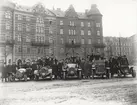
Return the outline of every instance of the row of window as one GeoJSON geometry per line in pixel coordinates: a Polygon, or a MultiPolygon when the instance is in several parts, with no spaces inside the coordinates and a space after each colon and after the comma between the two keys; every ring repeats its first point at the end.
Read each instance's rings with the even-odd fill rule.
{"type": "MultiPolygon", "coordinates": [[[[131,50],[131,48],[128,48],[122,47],[121,50],[128,51],[130,52],[131,50]]],[[[120,48],[118,47],[116,47],[116,50],[120,50],[120,48]]]]}
{"type": "MultiPolygon", "coordinates": [[[[5,14],[5,18],[9,18],[10,19],[12,15],[13,14],[9,11],[6,11],[5,14]]],[[[39,16],[39,17],[36,18],[36,22],[39,23],[44,23],[44,19],[43,18],[39,16]]],[[[18,20],[22,20],[23,19],[23,15],[19,14],[18,13],[17,18],[18,20]]],[[[70,21],[69,24],[71,26],[75,26],[75,25],[74,21],[70,21]]],[[[30,17],[28,16],[26,16],[26,21],[30,21],[30,17]]],[[[101,27],[100,24],[101,23],[96,23],[96,27],[101,27]]],[[[91,25],[91,23],[89,21],[87,25],[89,28],[91,25]]],[[[63,25],[63,20],[60,20],[60,25],[63,25]]],[[[81,22],[81,27],[84,27],[84,22],[81,22]]]]}
{"type": "Polygon", "coordinates": [[[43,36],[35,36],[35,41],[38,42],[45,42],[45,37],[43,36]]]}
{"type": "MultiPolygon", "coordinates": [[[[36,32],[39,33],[44,33],[44,27],[38,26],[36,26],[36,32]]],[[[7,29],[5,30],[10,30],[11,28],[11,23],[10,22],[6,22],[5,28],[7,29]]],[[[23,28],[21,23],[18,23],[17,25],[17,29],[18,31],[22,31],[22,27],[23,28]]],[[[28,33],[31,29],[31,27],[28,23],[27,25],[25,25],[26,30],[28,33]]]]}
{"type": "MultiPolygon", "coordinates": [[[[17,29],[18,31],[22,31],[23,28],[21,23],[18,23],[17,25],[17,29]]],[[[31,30],[31,28],[30,24],[29,24],[25,25],[25,27],[27,32],[31,30]]]]}
{"type": "Polygon", "coordinates": [[[36,27],[36,32],[39,33],[44,33],[44,28],[42,27],[36,27]]]}
{"type": "MultiPolygon", "coordinates": [[[[75,22],[73,21],[69,21],[69,25],[71,26],[75,26],[75,22]]],[[[100,23],[96,23],[96,27],[101,27],[100,23]]],[[[63,20],[60,20],[60,25],[64,25],[63,20]]],[[[87,24],[88,27],[91,27],[91,23],[89,21],[87,24]]],[[[81,22],[81,27],[84,27],[85,23],[84,25],[84,22],[81,22]]]]}
{"type": "MultiPolygon", "coordinates": [[[[68,39],[68,40],[71,45],[72,41],[75,43],[76,43],[76,39],[68,39]]],[[[85,42],[85,39],[81,39],[81,44],[85,44],[86,40],[85,42]]],[[[64,45],[64,39],[62,37],[60,40],[62,45],[63,43],[64,45]]],[[[88,39],[88,44],[92,44],[92,39],[88,39]]],[[[96,41],[99,43],[101,43],[101,40],[99,39],[96,41]]]]}
{"type": "MultiPolygon", "coordinates": [[[[23,20],[23,15],[19,14],[17,16],[18,21],[19,20],[23,20]]],[[[26,20],[26,21],[30,21],[31,17],[27,16],[25,16],[26,20]]]]}
{"type": "MultiPolygon", "coordinates": [[[[68,32],[69,30],[69,35],[76,35],[76,30],[70,30],[69,28],[68,32]]],[[[63,35],[64,33],[63,34],[63,29],[60,29],[60,34],[63,35]]],[[[81,30],[81,35],[84,35],[84,30],[81,30]]],[[[88,31],[88,35],[91,35],[91,31],[89,29],[88,31]]],[[[97,31],[97,35],[100,36],[100,31],[97,31]]]]}
{"type": "MultiPolygon", "coordinates": [[[[23,47],[22,49],[20,45],[18,48],[18,51],[17,52],[21,53],[23,49],[23,53],[31,53],[31,52],[31,48],[29,47],[23,47]]],[[[38,48],[34,49],[34,47],[32,50],[36,50],[33,52],[39,54],[43,54],[47,51],[42,48],[38,48]]],[[[92,48],[88,48],[84,49],[86,48],[81,48],[81,52],[85,52],[85,51],[89,53],[91,53],[92,52],[92,48]]],[[[65,52],[64,48],[60,48],[60,50],[59,50],[61,54],[65,52]]],[[[49,48],[48,51],[49,53],[53,53],[53,48],[49,48]]]]}
{"type": "MultiPolygon", "coordinates": [[[[121,51],[121,55],[131,55],[131,52],[122,52],[121,51]]],[[[120,52],[113,52],[113,56],[114,55],[118,56],[120,53],[120,52]]]]}
{"type": "MultiPolygon", "coordinates": [[[[130,43],[121,43],[121,46],[132,46],[132,44],[130,43]]],[[[119,43],[114,43],[114,45],[119,45],[119,43]]]]}
{"type": "MultiPolygon", "coordinates": [[[[92,53],[93,49],[92,51],[92,48],[81,48],[81,52],[84,53],[85,52],[92,53]]],[[[60,53],[64,53],[65,52],[64,48],[61,48],[60,51],[60,53]]]]}
{"type": "MultiPolygon", "coordinates": [[[[10,19],[11,19],[12,15],[13,14],[9,11],[5,11],[5,18],[10,19]]],[[[23,16],[19,14],[18,13],[17,18],[18,20],[22,20],[23,18],[23,16]]],[[[26,21],[30,21],[30,17],[28,16],[26,16],[26,21]]]]}
{"type": "MultiPolygon", "coordinates": [[[[21,42],[22,41],[21,34],[17,34],[19,35],[16,35],[17,41],[21,42]]],[[[31,42],[31,39],[28,34],[25,39],[27,43],[28,42],[31,42]]]]}

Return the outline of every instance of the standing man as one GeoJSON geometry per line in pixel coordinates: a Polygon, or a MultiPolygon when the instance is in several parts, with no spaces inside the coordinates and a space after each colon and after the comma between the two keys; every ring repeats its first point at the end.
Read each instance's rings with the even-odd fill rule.
{"type": "Polygon", "coordinates": [[[63,63],[61,59],[58,64],[58,75],[60,78],[61,80],[62,76],[61,73],[62,75],[62,71],[63,63]]]}
{"type": "Polygon", "coordinates": [[[15,75],[17,68],[17,66],[15,62],[13,62],[12,66],[11,70],[12,68],[12,73],[14,73],[15,75]]]}
{"type": "Polygon", "coordinates": [[[58,67],[56,62],[54,61],[53,60],[52,69],[53,74],[55,77],[56,80],[58,76],[58,67]]]}

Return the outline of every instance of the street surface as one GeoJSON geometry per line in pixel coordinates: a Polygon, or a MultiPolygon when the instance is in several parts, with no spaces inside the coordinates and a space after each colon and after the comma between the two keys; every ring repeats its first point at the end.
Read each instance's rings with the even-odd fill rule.
{"type": "Polygon", "coordinates": [[[95,80],[90,79],[76,80],[78,79],[62,80],[54,80],[52,81],[48,80],[36,81],[38,82],[33,81],[23,82],[24,81],[17,82],[13,82],[1,83],[0,81],[0,105],[137,105],[137,78],[126,77],[128,78],[123,78],[103,79],[93,79],[95,80]]]}

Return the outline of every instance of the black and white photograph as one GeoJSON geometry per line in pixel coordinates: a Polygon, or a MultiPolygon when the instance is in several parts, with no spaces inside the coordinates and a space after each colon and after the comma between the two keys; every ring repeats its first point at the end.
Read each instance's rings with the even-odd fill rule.
{"type": "Polygon", "coordinates": [[[137,79],[136,75],[137,71],[137,0],[0,0],[0,105],[137,105],[137,79]]]}

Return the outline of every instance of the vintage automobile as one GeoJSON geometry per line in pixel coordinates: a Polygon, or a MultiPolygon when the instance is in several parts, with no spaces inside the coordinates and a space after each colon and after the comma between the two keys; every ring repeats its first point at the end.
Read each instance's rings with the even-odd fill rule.
{"type": "Polygon", "coordinates": [[[118,77],[122,77],[122,76],[126,77],[126,75],[132,75],[133,78],[137,77],[136,76],[136,72],[134,68],[135,67],[130,66],[132,67],[129,66],[128,59],[124,57],[121,57],[121,58],[118,63],[117,71],[118,77]]]}
{"type": "Polygon", "coordinates": [[[69,63],[65,65],[63,69],[63,79],[65,79],[69,77],[72,77],[77,76],[80,80],[82,76],[81,70],[82,72],[82,69],[76,64],[74,63],[69,63]]]}
{"type": "Polygon", "coordinates": [[[92,65],[91,73],[92,77],[93,80],[95,76],[102,76],[103,79],[104,76],[105,74],[105,77],[109,79],[111,76],[110,69],[109,65],[107,66],[106,67],[105,60],[95,60],[92,65]]]}
{"type": "Polygon", "coordinates": [[[48,76],[52,81],[53,78],[52,71],[51,67],[47,66],[48,67],[43,67],[39,70],[35,70],[34,73],[34,79],[37,80],[42,79],[46,79],[48,76]]]}
{"type": "Polygon", "coordinates": [[[19,69],[15,72],[17,73],[11,73],[13,72],[8,73],[8,77],[9,81],[12,81],[10,82],[15,81],[15,79],[21,80],[24,79],[22,80],[27,81],[28,80],[27,71],[26,69],[22,68],[19,69]]]}

